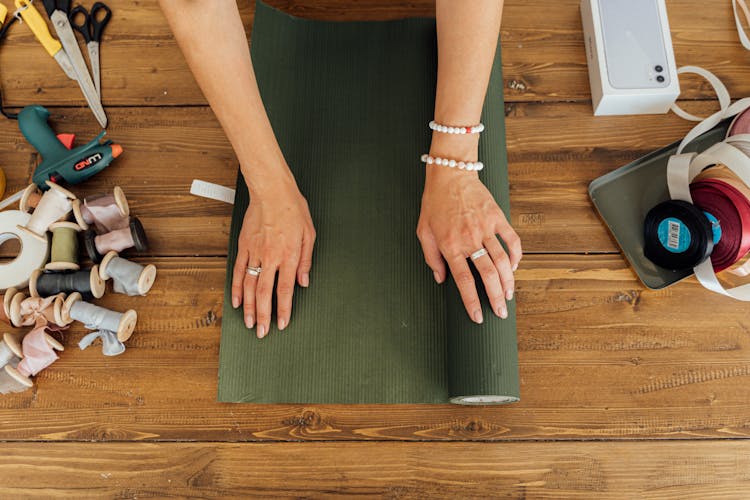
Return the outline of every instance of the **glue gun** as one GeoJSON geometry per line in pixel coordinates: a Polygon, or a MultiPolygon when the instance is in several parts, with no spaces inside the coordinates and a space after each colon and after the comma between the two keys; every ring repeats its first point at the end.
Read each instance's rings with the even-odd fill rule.
{"type": "Polygon", "coordinates": [[[45,108],[38,105],[31,105],[24,108],[18,115],[18,121],[20,130],[29,143],[42,155],[42,161],[35,170],[32,180],[42,191],[49,189],[45,181],[49,180],[54,183],[65,183],[71,185],[83,182],[104,169],[117,157],[122,153],[122,147],[109,140],[100,143],[107,131],[102,131],[97,137],[87,144],[72,149],[73,134],[62,134],[56,135],[47,122],[50,112],[45,108]]]}

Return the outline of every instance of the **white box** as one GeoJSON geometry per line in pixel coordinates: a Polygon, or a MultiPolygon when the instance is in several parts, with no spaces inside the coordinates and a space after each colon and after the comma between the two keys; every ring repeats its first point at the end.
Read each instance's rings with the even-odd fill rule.
{"type": "Polygon", "coordinates": [[[680,91],[666,7],[664,0],[581,0],[581,11],[594,115],[621,115],[666,113],[677,98],[680,91]]]}

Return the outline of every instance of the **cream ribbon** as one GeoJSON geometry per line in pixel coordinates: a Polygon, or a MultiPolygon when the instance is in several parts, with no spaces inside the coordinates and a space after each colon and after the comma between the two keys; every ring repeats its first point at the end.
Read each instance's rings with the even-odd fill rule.
{"type": "Polygon", "coordinates": [[[738,4],[743,13],[746,21],[746,22],[750,22],[750,12],[744,0],[732,0],[733,11],[736,25],[740,41],[745,49],[750,50],[750,40],[745,31],[741,21],[738,9],[738,4]]]}

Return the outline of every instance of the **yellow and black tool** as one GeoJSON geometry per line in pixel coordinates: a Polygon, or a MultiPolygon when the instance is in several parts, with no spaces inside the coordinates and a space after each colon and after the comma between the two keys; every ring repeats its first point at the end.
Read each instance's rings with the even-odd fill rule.
{"type": "Polygon", "coordinates": [[[31,0],[15,0],[16,11],[48,53],[52,57],[56,60],[67,76],[76,81],[76,75],[72,65],[68,56],[61,44],[57,39],[53,38],[44,19],[34,5],[31,0]]]}

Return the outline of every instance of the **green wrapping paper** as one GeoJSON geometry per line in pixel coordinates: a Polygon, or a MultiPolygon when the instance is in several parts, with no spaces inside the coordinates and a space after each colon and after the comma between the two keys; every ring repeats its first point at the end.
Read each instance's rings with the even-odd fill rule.
{"type": "MultiPolygon", "coordinates": [[[[309,288],[295,291],[292,321],[283,333],[274,328],[262,341],[244,326],[242,311],[231,308],[231,275],[248,194],[240,174],[230,234],[220,356],[218,400],[228,402],[285,403],[438,403],[486,404],[518,401],[519,384],[514,302],[509,303],[509,319],[502,320],[493,315],[482,289],[485,323],[476,326],[467,316],[453,281],[438,286],[424,260],[416,235],[425,168],[418,158],[429,149],[431,133],[426,124],[433,117],[437,59],[435,23],[433,19],[411,19],[383,22],[326,22],[297,19],[258,3],[252,35],[252,56],[263,100],[284,154],[308,203],[318,235],[309,288]]],[[[487,165],[479,175],[508,215],[509,203],[500,53],[498,49],[483,114],[486,129],[480,141],[479,159],[487,165]]]]}

